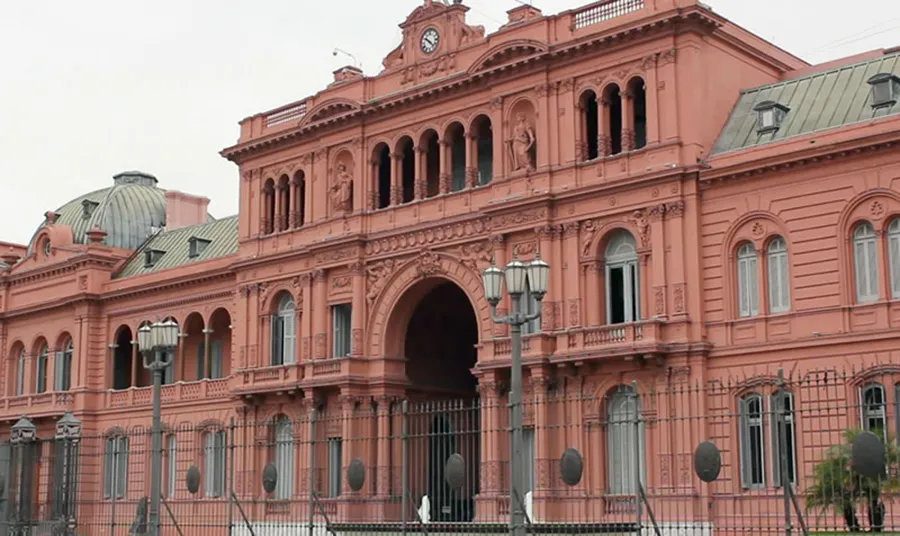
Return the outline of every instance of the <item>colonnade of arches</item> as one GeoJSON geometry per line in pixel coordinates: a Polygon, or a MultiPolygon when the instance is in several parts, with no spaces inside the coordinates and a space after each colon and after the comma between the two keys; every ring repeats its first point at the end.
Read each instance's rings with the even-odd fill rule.
{"type": "Polygon", "coordinates": [[[479,114],[466,129],[461,122],[453,122],[440,134],[434,129],[428,129],[416,139],[409,135],[402,136],[392,147],[386,142],[379,143],[373,150],[371,162],[373,182],[369,210],[375,210],[488,184],[493,179],[493,161],[494,157],[493,126],[489,117],[479,114]]]}
{"type": "MultiPolygon", "coordinates": [[[[231,370],[231,317],[226,309],[217,309],[206,319],[198,312],[190,313],[179,325],[180,329],[179,338],[172,365],[165,370],[163,377],[163,385],[181,381],[194,381],[227,377],[231,370]]],[[[109,372],[107,383],[108,387],[117,390],[150,386],[152,382],[151,372],[143,367],[143,361],[137,345],[136,332],[139,327],[151,322],[145,321],[137,327],[122,325],[116,331],[110,348],[112,363],[109,372]]]]}
{"type": "Polygon", "coordinates": [[[626,83],[624,91],[615,83],[607,85],[599,94],[593,89],[586,90],[579,96],[578,107],[580,117],[578,136],[580,146],[578,150],[578,160],[587,161],[601,157],[610,156],[645,147],[647,143],[647,118],[646,89],[644,79],[635,76],[626,83]]]}
{"type": "Polygon", "coordinates": [[[306,218],[305,204],[306,192],[306,181],[303,171],[297,171],[291,179],[286,174],[277,179],[269,178],[265,181],[263,188],[261,232],[265,235],[301,227],[305,222],[306,218]]]}
{"type": "Polygon", "coordinates": [[[67,331],[55,338],[55,343],[52,347],[44,336],[37,337],[28,349],[22,341],[15,342],[10,349],[9,357],[7,393],[13,396],[68,391],[72,386],[74,346],[73,339],[67,331]]]}

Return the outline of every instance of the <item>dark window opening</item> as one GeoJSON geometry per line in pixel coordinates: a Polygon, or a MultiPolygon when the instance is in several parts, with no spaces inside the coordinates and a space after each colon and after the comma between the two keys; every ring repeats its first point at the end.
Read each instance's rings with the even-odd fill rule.
{"type": "Polygon", "coordinates": [[[622,152],[622,130],[623,124],[621,94],[618,86],[613,86],[608,90],[609,110],[609,129],[608,133],[610,140],[610,154],[615,155],[622,152]]]}
{"type": "Polygon", "coordinates": [[[130,329],[124,328],[119,333],[115,342],[116,346],[114,350],[113,361],[113,369],[112,388],[116,390],[126,389],[132,386],[132,368],[134,364],[132,354],[132,334],[130,329]]]}
{"type": "Polygon", "coordinates": [[[646,101],[646,90],[644,81],[638,78],[632,81],[631,88],[633,112],[634,134],[634,149],[640,149],[646,146],[647,142],[647,124],[646,101]]]}
{"type": "Polygon", "coordinates": [[[425,144],[427,150],[426,159],[426,197],[432,197],[439,194],[440,190],[440,147],[437,133],[432,131],[427,137],[425,144]]]}
{"type": "Polygon", "coordinates": [[[189,257],[192,258],[198,257],[207,248],[211,241],[207,239],[196,237],[191,237],[189,240],[189,257]]]}
{"type": "Polygon", "coordinates": [[[297,207],[295,208],[296,218],[295,227],[301,227],[305,222],[305,175],[302,171],[298,171],[294,178],[294,186],[297,190],[297,207]]]}
{"type": "Polygon", "coordinates": [[[414,200],[415,196],[415,181],[416,177],[415,168],[415,156],[413,144],[411,140],[407,140],[401,151],[402,159],[402,203],[408,203],[414,200]]]}
{"type": "Polygon", "coordinates": [[[584,138],[583,142],[585,149],[583,156],[585,160],[592,160],[598,158],[599,154],[599,107],[596,95],[593,91],[589,91],[585,96],[583,104],[584,138]]]}
{"type": "Polygon", "coordinates": [[[477,124],[475,128],[476,138],[478,185],[484,185],[488,184],[492,181],[493,175],[493,133],[491,121],[487,117],[483,117],[477,124]]]}
{"type": "Polygon", "coordinates": [[[466,185],[466,141],[462,127],[458,124],[453,126],[449,132],[451,156],[451,191],[455,192],[464,189],[466,185]]]}
{"type": "Polygon", "coordinates": [[[263,234],[270,234],[274,232],[275,208],[275,195],[274,180],[268,179],[264,187],[263,199],[264,207],[264,215],[262,229],[263,234]]]}
{"type": "Polygon", "coordinates": [[[391,193],[391,164],[390,151],[387,146],[383,146],[378,155],[378,187],[377,191],[378,199],[377,209],[385,208],[390,205],[391,193]]]}

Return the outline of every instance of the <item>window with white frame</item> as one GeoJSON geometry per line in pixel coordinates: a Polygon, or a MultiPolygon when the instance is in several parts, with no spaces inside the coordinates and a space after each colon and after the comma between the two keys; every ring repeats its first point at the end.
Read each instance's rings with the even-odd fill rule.
{"type": "Polygon", "coordinates": [[[879,296],[877,249],[876,235],[871,224],[867,222],[863,222],[855,227],[853,234],[854,262],[854,272],[856,284],[857,301],[863,303],[877,301],[879,296]]]}
{"type": "Polygon", "coordinates": [[[340,304],[332,307],[332,317],[333,321],[332,332],[332,357],[344,357],[350,355],[351,351],[351,320],[352,312],[350,304],[340,304]]]}
{"type": "Polygon", "coordinates": [[[535,490],[536,458],[535,427],[522,427],[523,440],[524,484],[524,493],[528,493],[535,490]]]}
{"type": "Polygon", "coordinates": [[[36,378],[35,393],[44,393],[47,389],[47,379],[49,360],[49,350],[46,344],[41,347],[36,364],[36,378]]]}
{"type": "Polygon", "coordinates": [[[274,429],[274,456],[278,477],[274,493],[275,499],[286,500],[292,497],[294,485],[294,452],[293,429],[291,421],[286,416],[281,416],[276,419],[274,429]]]}
{"type": "Polygon", "coordinates": [[[128,438],[123,436],[113,436],[107,438],[105,446],[104,461],[104,498],[109,499],[121,499],[126,497],[128,478],[128,438]]]}
{"type": "Polygon", "coordinates": [[[640,299],[639,284],[639,275],[636,243],[632,235],[626,231],[619,231],[612,236],[606,249],[605,262],[607,324],[615,324],[633,322],[640,319],[639,303],[640,299]]]}
{"type": "Polygon", "coordinates": [[[15,392],[18,397],[24,394],[25,378],[25,373],[27,362],[25,351],[24,348],[20,351],[17,362],[16,375],[16,381],[15,392]]]}
{"type": "Polygon", "coordinates": [[[224,342],[220,339],[215,340],[211,341],[210,354],[210,365],[209,378],[214,379],[223,378],[223,364],[224,342]]]}
{"type": "Polygon", "coordinates": [[[220,497],[224,496],[226,463],[226,438],[224,430],[206,432],[204,440],[204,467],[205,473],[204,488],[206,497],[220,497]]]}
{"type": "Polygon", "coordinates": [[[889,263],[891,286],[891,296],[895,299],[900,299],[900,218],[895,218],[888,227],[888,247],[889,263]]]}
{"type": "Polygon", "coordinates": [[[740,428],[741,480],[743,488],[752,488],[763,487],[765,483],[764,421],[764,399],[758,394],[754,393],[744,396],[740,401],[740,411],[739,420],[740,428]]]}
{"type": "Polygon", "coordinates": [[[271,365],[296,364],[295,342],[296,338],[296,310],[293,298],[290,294],[285,293],[279,302],[278,311],[272,318],[272,326],[271,365]]]}
{"type": "Polygon", "coordinates": [[[861,390],[861,414],[862,426],[864,430],[875,433],[883,438],[887,432],[886,425],[886,403],[884,387],[879,384],[869,384],[861,390]]]}
{"type": "Polygon", "coordinates": [[[774,409],[773,422],[778,425],[772,427],[773,441],[775,455],[772,460],[773,470],[773,481],[775,485],[780,487],[784,485],[782,479],[782,460],[786,458],[788,479],[791,484],[796,484],[796,453],[795,448],[796,444],[794,420],[794,403],[793,394],[788,391],[784,391],[782,397],[777,393],[772,396],[772,405],[774,409]],[[782,446],[782,434],[786,440],[782,446]]]}
{"type": "Polygon", "coordinates": [[[341,496],[342,472],[342,466],[343,442],[341,437],[329,438],[327,443],[328,447],[328,465],[327,469],[328,481],[328,496],[333,498],[341,496]]]}
{"type": "Polygon", "coordinates": [[[166,485],[166,493],[169,498],[175,497],[178,477],[177,468],[177,439],[175,434],[171,434],[167,437],[166,444],[166,485]]]}
{"type": "Polygon", "coordinates": [[[769,309],[771,313],[782,313],[790,310],[790,291],[787,246],[785,240],[781,237],[777,237],[770,241],[767,250],[768,280],[769,309]]]}
{"type": "MultiPolygon", "coordinates": [[[[521,309],[524,314],[529,315],[535,314],[539,311],[540,303],[531,291],[530,282],[526,276],[525,291],[521,298],[521,309]]],[[[522,325],[522,333],[527,335],[539,332],[541,328],[541,318],[538,317],[522,325]]]]}
{"type": "Polygon", "coordinates": [[[73,352],[73,342],[69,338],[66,342],[62,351],[56,353],[54,364],[54,391],[68,391],[71,387],[71,375],[73,352]]]}
{"type": "Polygon", "coordinates": [[[740,317],[750,317],[758,315],[759,309],[758,302],[759,300],[757,266],[757,257],[756,252],[752,244],[748,242],[739,247],[737,257],[738,306],[740,317]]]}
{"type": "Polygon", "coordinates": [[[636,494],[636,479],[639,470],[641,481],[645,480],[644,453],[644,430],[639,418],[639,400],[632,386],[619,386],[608,400],[607,417],[607,449],[608,471],[608,486],[610,494],[631,495],[636,494]]]}

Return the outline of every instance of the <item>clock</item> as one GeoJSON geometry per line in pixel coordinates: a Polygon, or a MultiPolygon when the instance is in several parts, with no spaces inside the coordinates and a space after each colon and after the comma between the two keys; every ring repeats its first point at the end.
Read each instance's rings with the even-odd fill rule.
{"type": "Polygon", "coordinates": [[[422,35],[420,47],[422,51],[427,54],[431,54],[437,50],[440,40],[440,33],[434,28],[428,28],[422,35]]]}

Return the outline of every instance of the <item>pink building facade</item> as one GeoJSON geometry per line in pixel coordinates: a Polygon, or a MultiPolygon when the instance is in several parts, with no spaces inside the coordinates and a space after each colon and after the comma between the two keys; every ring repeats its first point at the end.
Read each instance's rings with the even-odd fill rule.
{"type": "MultiPolygon", "coordinates": [[[[810,65],[690,0],[613,0],[547,16],[529,5],[510,10],[508,23],[492,34],[466,23],[467,6],[426,0],[402,21],[403,43],[387,55],[377,77],[342,67],[329,86],[310,98],[241,120],[239,141],[221,152],[239,168],[239,215],[214,220],[205,198],[159,188],[154,176],[124,172],[112,184],[48,212],[28,246],[4,244],[0,278],[0,416],[10,428],[25,414],[39,438],[52,438],[60,417],[70,410],[92,441],[94,475],[79,485],[81,522],[126,533],[139,499],[149,494],[150,379],[134,341],[142,323],[170,317],[180,325],[180,341],[163,386],[164,492],[177,515],[209,517],[209,527],[237,520],[239,502],[253,523],[396,522],[431,497],[431,521],[501,522],[509,512],[506,398],[511,350],[508,329],[492,321],[479,276],[485,267],[539,256],[551,265],[550,287],[540,303],[526,294],[523,305],[542,314],[524,336],[530,518],[535,521],[624,525],[633,522],[638,480],[648,489],[650,507],[665,530],[701,534],[776,525],[783,519],[779,452],[788,452],[790,478],[801,496],[811,484],[815,467],[847,428],[900,432],[900,367],[896,330],[900,317],[900,51],[881,50],[819,66],[810,65]],[[442,456],[459,451],[472,468],[453,505],[441,503],[442,456]],[[706,485],[693,476],[692,452],[707,439],[722,449],[722,477],[706,485]],[[771,422],[780,370],[787,381],[796,418],[781,441],[771,422]],[[559,458],[570,447],[584,455],[584,477],[571,488],[558,481],[559,458]],[[410,408],[432,408],[406,424],[413,439],[403,456],[399,429],[410,408]],[[355,459],[366,464],[366,485],[354,490],[345,477],[355,459]],[[183,476],[193,464],[204,474],[198,496],[184,490],[183,476]],[[279,469],[279,485],[266,494],[259,479],[269,461],[279,469]],[[456,441],[434,446],[445,417],[456,441]],[[637,414],[635,434],[615,428],[637,414]],[[402,463],[409,467],[409,480],[399,484],[402,463]]],[[[50,514],[54,473],[41,464],[28,495],[39,515],[50,514]]]]}

